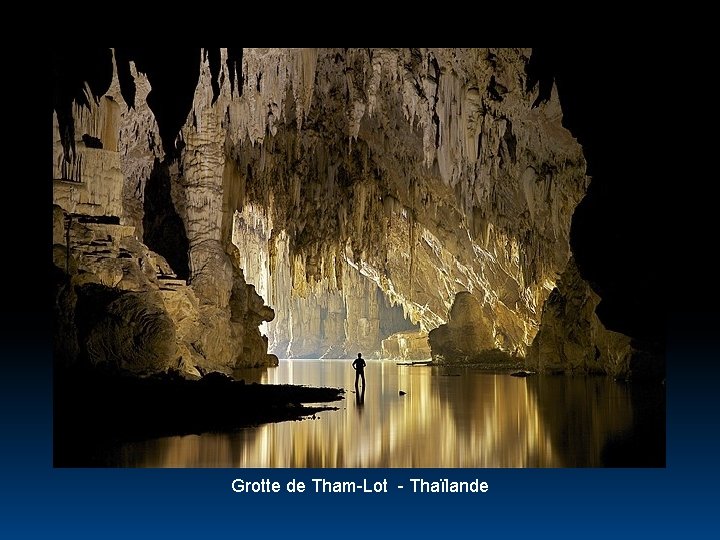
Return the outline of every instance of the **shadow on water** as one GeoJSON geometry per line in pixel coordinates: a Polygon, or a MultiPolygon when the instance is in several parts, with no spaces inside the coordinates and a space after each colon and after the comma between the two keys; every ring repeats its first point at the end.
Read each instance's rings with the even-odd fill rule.
{"type": "Polygon", "coordinates": [[[658,382],[620,382],[601,376],[575,376],[549,375],[528,378],[528,386],[537,399],[543,421],[549,430],[554,445],[562,450],[563,467],[665,467],[665,386],[658,382]]]}

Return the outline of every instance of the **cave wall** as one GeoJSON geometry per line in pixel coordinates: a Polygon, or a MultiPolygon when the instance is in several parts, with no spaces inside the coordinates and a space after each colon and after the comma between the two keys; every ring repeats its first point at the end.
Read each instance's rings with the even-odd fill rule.
{"type": "Polygon", "coordinates": [[[538,90],[528,83],[526,71],[530,50],[364,49],[322,49],[318,50],[246,49],[243,56],[244,85],[239,99],[221,84],[217,104],[226,103],[229,157],[234,165],[230,204],[240,210],[249,201],[268,210],[275,230],[287,234],[291,259],[301,256],[309,282],[329,281],[343,259],[361,269],[426,332],[444,323],[456,292],[468,291],[478,299],[490,324],[488,345],[522,354],[536,332],[542,304],[568,259],[569,219],[587,184],[581,148],[562,126],[556,91],[537,103],[538,90]]]}
{"type": "Polygon", "coordinates": [[[56,358],[64,364],[96,365],[108,369],[142,375],[173,368],[192,378],[204,371],[219,370],[229,372],[238,366],[263,366],[275,364],[278,358],[267,354],[267,343],[257,328],[261,322],[272,319],[273,313],[245,280],[230,242],[220,242],[223,161],[213,143],[213,115],[206,113],[206,129],[188,136],[195,159],[169,159],[159,138],[159,127],[145,99],[150,93],[148,78],[129,61],[129,73],[134,83],[135,103],[127,103],[118,78],[118,69],[113,57],[112,81],[99,97],[85,83],[82,102],[74,101],[62,124],[54,114],[53,177],[54,218],[53,231],[56,303],[56,358]],[[221,195],[213,199],[206,195],[213,190],[221,195]],[[168,255],[168,260],[149,246],[168,255]],[[221,164],[211,167],[214,158],[221,164]]]}
{"type": "MultiPolygon", "coordinates": [[[[522,355],[537,333],[541,308],[568,260],[570,219],[587,186],[584,158],[579,144],[564,127],[556,87],[541,88],[529,73],[530,49],[290,49],[186,50],[168,59],[168,51],[152,53],[115,48],[110,87],[93,94],[70,115],[76,126],[93,125],[90,136],[110,141],[115,132],[122,184],[118,194],[116,172],[111,211],[138,241],[152,238],[158,225],[144,214],[161,204],[182,223],[176,230],[187,240],[186,267],[163,270],[189,295],[179,316],[179,302],[166,302],[166,311],[175,325],[182,364],[202,367],[268,364],[267,343],[304,353],[336,348],[377,348],[382,333],[403,328],[378,328],[386,314],[403,313],[423,334],[445,323],[456,293],[467,292],[476,300],[485,325],[482,345],[522,355]],[[251,271],[250,257],[232,241],[236,213],[250,208],[268,219],[266,265],[272,278],[262,285],[262,271],[251,271]],[[163,179],[169,186],[148,200],[148,183],[158,162],[166,169],[163,179]],[[277,308],[278,321],[262,329],[272,335],[264,339],[258,328],[276,315],[262,300],[277,308]],[[93,113],[97,99],[111,99],[118,107],[101,114],[103,100],[93,113]],[[339,327],[344,308],[347,323],[339,327]]],[[[62,169],[77,170],[86,183],[91,161],[69,151],[66,113],[57,123],[56,152],[62,169]]],[[[168,243],[149,241],[160,251],[168,243]]],[[[80,145],[83,128],[72,139],[80,145]]]]}

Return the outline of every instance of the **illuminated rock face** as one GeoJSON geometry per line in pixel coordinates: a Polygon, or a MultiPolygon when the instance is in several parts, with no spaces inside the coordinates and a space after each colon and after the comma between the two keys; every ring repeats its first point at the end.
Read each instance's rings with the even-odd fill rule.
{"type": "Polygon", "coordinates": [[[432,356],[427,334],[423,332],[398,332],[390,336],[382,341],[382,348],[381,357],[409,361],[429,360],[432,356]]]}
{"type": "Polygon", "coordinates": [[[319,281],[308,281],[303,257],[289,258],[288,236],[283,233],[271,240],[273,230],[271,221],[262,208],[249,204],[240,212],[236,213],[232,238],[240,255],[240,265],[255,285],[259,294],[273,306],[275,318],[261,329],[269,338],[269,351],[280,357],[336,358],[353,357],[360,351],[367,357],[382,355],[382,339],[395,332],[418,328],[407,321],[401,305],[392,305],[378,285],[342,259],[330,278],[319,281]]]}
{"type": "MultiPolygon", "coordinates": [[[[191,108],[175,141],[159,140],[162,130],[145,100],[150,91],[149,79],[129,65],[136,89],[134,109],[124,102],[116,75],[101,103],[73,110],[76,131],[76,145],[81,148],[83,130],[118,154],[110,156],[86,149],[66,161],[59,135],[55,146],[60,178],[81,179],[93,193],[110,194],[105,209],[135,231],[133,235],[169,260],[178,257],[171,271],[188,281],[184,298],[163,299],[176,333],[180,362],[189,366],[226,368],[273,363],[266,344],[278,355],[341,355],[359,350],[380,350],[382,338],[414,327],[424,334],[444,323],[457,293],[467,292],[483,325],[481,345],[522,355],[537,332],[542,306],[569,257],[568,239],[571,216],[588,183],[581,147],[561,125],[561,111],[555,90],[539,98],[537,85],[527,77],[530,49],[243,49],[239,59],[221,48],[217,64],[211,54],[199,57],[199,76],[191,108]],[[173,234],[187,244],[187,254],[179,254],[157,235],[162,226],[151,219],[159,207],[180,225],[173,234]],[[164,188],[148,199],[148,182],[159,162],[164,168],[164,188]],[[110,169],[112,179],[101,179],[102,190],[90,189],[91,179],[110,169]],[[236,215],[243,215],[244,225],[238,228],[236,215]],[[119,189],[117,159],[123,182],[119,189]]],[[[56,202],[69,212],[77,212],[73,195],[56,195],[56,202]]]]}

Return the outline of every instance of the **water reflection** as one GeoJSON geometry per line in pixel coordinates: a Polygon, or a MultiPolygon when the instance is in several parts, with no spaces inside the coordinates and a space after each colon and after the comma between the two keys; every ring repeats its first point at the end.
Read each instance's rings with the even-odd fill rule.
{"type": "Polygon", "coordinates": [[[118,465],[161,467],[548,467],[601,465],[602,450],[608,439],[633,427],[632,405],[625,387],[604,378],[534,377],[525,379],[465,369],[397,366],[394,362],[369,361],[366,370],[368,389],[354,392],[354,372],[348,360],[297,360],[281,362],[279,367],[263,372],[259,382],[343,387],[349,390],[340,410],[320,413],[318,419],[265,425],[232,433],[170,437],[123,445],[118,465]]]}
{"type": "Polygon", "coordinates": [[[356,390],[356,409],[358,412],[358,414],[362,414],[362,411],[364,406],[365,390],[365,386],[363,385],[358,393],[357,388],[356,390]]]}

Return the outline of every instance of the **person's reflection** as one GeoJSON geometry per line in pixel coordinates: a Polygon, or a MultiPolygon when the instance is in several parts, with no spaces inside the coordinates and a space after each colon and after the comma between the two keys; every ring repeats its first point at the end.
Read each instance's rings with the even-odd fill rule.
{"type": "Polygon", "coordinates": [[[362,412],[364,405],[365,390],[365,386],[363,385],[361,389],[357,391],[356,392],[356,407],[358,411],[359,414],[362,414],[362,412]]]}

